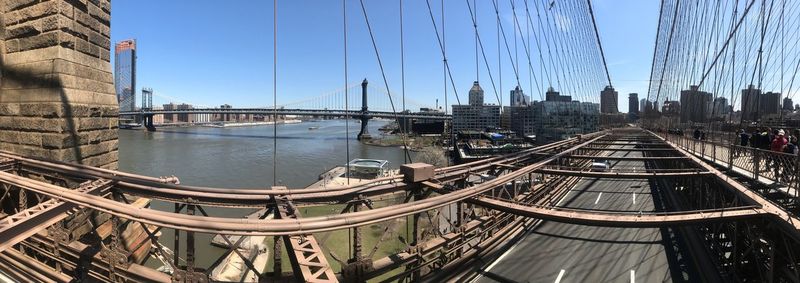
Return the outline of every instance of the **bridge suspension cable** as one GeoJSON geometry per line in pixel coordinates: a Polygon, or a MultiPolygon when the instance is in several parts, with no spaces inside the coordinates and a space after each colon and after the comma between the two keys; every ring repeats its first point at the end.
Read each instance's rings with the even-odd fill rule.
{"type": "MultiPolygon", "coordinates": [[[[678,101],[681,107],[681,112],[691,113],[692,103],[687,100],[691,95],[681,95],[683,91],[709,93],[714,100],[721,99],[719,105],[710,108],[710,117],[725,113],[729,122],[735,114],[722,106],[729,102],[731,108],[741,111],[739,122],[754,122],[776,116],[777,123],[782,123],[785,112],[793,112],[790,100],[798,90],[794,82],[797,78],[800,59],[800,13],[800,3],[795,1],[771,0],[730,0],[689,2],[677,0],[662,1],[651,67],[650,84],[648,88],[648,100],[663,105],[664,101],[678,101]],[[785,106],[779,98],[786,98],[785,106]],[[679,95],[685,98],[678,100],[679,95]]],[[[692,122],[705,122],[701,118],[692,118],[692,122]]],[[[686,117],[682,117],[682,121],[687,121],[686,117]]]]}
{"type": "Polygon", "coordinates": [[[277,109],[277,0],[273,0],[273,182],[272,186],[277,186],[277,151],[277,120],[278,116],[277,109]]]}
{"type": "Polygon", "coordinates": [[[589,13],[591,17],[594,30],[597,41],[598,48],[599,48],[603,64],[607,78],[609,87],[613,85],[612,84],[605,57],[600,37],[595,18],[593,11],[591,0],[587,0],[587,5],[589,9],[589,13]]]}
{"type": "MultiPolygon", "coordinates": [[[[343,63],[344,71],[343,69],[344,79],[344,102],[345,111],[349,113],[348,70],[348,60],[347,27],[347,6],[346,4],[347,0],[342,0],[343,29],[342,27],[343,35],[343,63]]],[[[349,114],[345,114],[345,159],[345,169],[347,185],[350,185],[350,145],[349,122],[350,118],[349,114]]]]}
{"type": "MultiPolygon", "coordinates": [[[[360,0],[361,8],[370,37],[372,44],[381,73],[386,90],[387,93],[390,93],[390,90],[388,82],[380,55],[369,20],[365,5],[363,0],[360,0]]],[[[404,153],[408,161],[413,162],[411,157],[409,151],[406,134],[406,130],[403,124],[399,128],[401,133],[403,145],[404,153]]],[[[391,105],[392,111],[395,117],[395,121],[400,121],[395,108],[391,94],[388,98],[391,105]]]]}

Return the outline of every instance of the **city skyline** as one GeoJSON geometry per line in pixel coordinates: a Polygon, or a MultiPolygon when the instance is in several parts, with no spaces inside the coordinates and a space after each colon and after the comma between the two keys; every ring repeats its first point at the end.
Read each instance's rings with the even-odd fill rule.
{"type": "MultiPolygon", "coordinates": [[[[228,11],[215,11],[211,2],[196,1],[186,17],[171,18],[177,24],[161,28],[158,21],[143,22],[138,15],[140,10],[151,6],[146,2],[118,2],[113,2],[115,28],[112,32],[113,42],[135,37],[138,45],[138,86],[154,88],[156,105],[172,102],[208,106],[216,106],[227,103],[238,106],[272,105],[272,3],[251,2],[233,7],[228,11]],[[180,24],[186,20],[204,16],[221,20],[211,23],[193,20],[194,25],[180,24]],[[256,12],[263,16],[257,17],[245,16],[256,12]]],[[[278,2],[278,103],[305,97],[314,97],[344,86],[341,1],[304,5],[288,2],[278,2]],[[308,15],[314,21],[303,21],[289,15],[308,15]]],[[[652,55],[624,40],[630,34],[639,34],[633,39],[643,45],[652,45],[656,20],[646,21],[648,15],[655,17],[658,12],[658,3],[631,2],[628,9],[643,10],[647,13],[630,13],[625,17],[612,17],[617,9],[608,1],[594,1],[602,43],[606,46],[612,80],[616,89],[621,92],[644,92],[647,86],[649,67],[632,62],[650,60],[652,55]],[[627,29],[626,33],[608,32],[620,28],[627,29]]],[[[425,3],[404,3],[406,96],[434,106],[436,98],[444,106],[444,80],[440,53],[425,3]]],[[[475,73],[474,32],[467,7],[463,2],[447,2],[445,6],[446,49],[456,89],[463,104],[475,73]]],[[[387,75],[390,89],[397,98],[401,95],[398,2],[365,1],[387,75]]],[[[380,83],[380,74],[358,2],[348,2],[348,45],[349,82],[357,82],[364,78],[380,83]]],[[[503,105],[509,105],[507,93],[517,87],[508,55],[502,53],[502,82],[497,69],[496,15],[490,2],[478,3],[477,21],[497,87],[503,105]]],[[[518,47],[514,55],[520,60],[520,87],[532,100],[542,100],[547,88],[529,80],[523,40],[518,36],[518,47]]],[[[510,3],[498,2],[506,35],[514,53],[513,18],[510,3]]],[[[487,102],[498,104],[485,67],[481,61],[479,80],[486,86],[487,102]]],[[[178,2],[163,3],[156,11],[147,10],[158,20],[158,14],[181,14],[174,11],[186,7],[178,2]]],[[[589,102],[602,88],[590,93],[571,93],[553,80],[555,90],[589,102]]],[[[440,30],[440,3],[432,3],[433,12],[440,30]]],[[[522,7],[516,7],[521,28],[525,32],[525,17],[522,7]]],[[[448,105],[456,104],[452,84],[448,82],[448,105]]],[[[619,111],[626,112],[628,106],[620,102],[619,111]]],[[[569,26],[569,19],[562,23],[565,28],[569,26]]]]}

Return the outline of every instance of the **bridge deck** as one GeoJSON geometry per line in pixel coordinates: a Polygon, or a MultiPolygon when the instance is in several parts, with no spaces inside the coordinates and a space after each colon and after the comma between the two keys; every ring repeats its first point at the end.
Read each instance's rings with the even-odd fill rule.
{"type": "MultiPolygon", "coordinates": [[[[531,229],[517,242],[485,269],[478,282],[624,282],[662,282],[669,281],[685,272],[690,278],[697,278],[696,270],[687,270],[675,264],[679,252],[686,252],[684,247],[673,247],[674,235],[669,228],[623,228],[587,226],[546,221],[542,221],[531,229]]],[[[557,207],[577,209],[605,210],[627,212],[660,212],[665,210],[658,188],[646,179],[625,179],[582,177],[576,185],[558,202],[557,207]]],[[[644,167],[644,162],[637,159],[643,157],[641,150],[620,151],[616,150],[610,156],[619,157],[636,157],[632,159],[611,161],[612,167],[644,167]]],[[[702,260],[697,258],[682,256],[687,260],[702,260]]],[[[633,149],[632,145],[624,147],[633,149]]]]}

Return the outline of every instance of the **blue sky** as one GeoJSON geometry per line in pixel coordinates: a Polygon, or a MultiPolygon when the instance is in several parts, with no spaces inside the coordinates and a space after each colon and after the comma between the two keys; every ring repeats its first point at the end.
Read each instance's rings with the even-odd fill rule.
{"type": "MultiPolygon", "coordinates": [[[[135,37],[138,47],[137,88],[149,87],[155,90],[154,104],[187,102],[197,105],[214,106],[226,103],[239,107],[272,105],[272,67],[273,63],[272,0],[120,0],[112,2],[112,42],[135,37]]],[[[341,0],[285,0],[278,3],[278,103],[319,96],[344,86],[341,0]]],[[[594,0],[595,14],[614,86],[620,93],[620,111],[627,112],[627,92],[639,92],[641,99],[646,93],[658,17],[659,2],[655,0],[594,0]]],[[[424,0],[404,0],[406,96],[410,99],[432,106],[437,97],[443,105],[443,79],[441,55],[424,0]]],[[[460,98],[466,102],[466,93],[475,78],[473,29],[465,0],[445,0],[446,42],[449,62],[460,98]]],[[[399,2],[395,0],[365,0],[391,90],[400,94],[399,2]]],[[[351,83],[367,77],[373,84],[382,85],[381,76],[358,1],[348,0],[348,70],[351,83]]],[[[496,80],[497,46],[492,1],[478,0],[478,25],[496,80]]],[[[503,101],[507,104],[508,92],[515,83],[508,57],[503,56],[503,101]]],[[[507,36],[511,36],[511,16],[510,1],[499,0],[507,36]]],[[[488,84],[486,70],[481,66],[482,83],[487,91],[486,102],[495,102],[488,84]]],[[[433,9],[439,23],[440,1],[432,0],[433,9]]],[[[529,95],[527,78],[524,74],[523,87],[529,95]]],[[[449,105],[455,100],[450,89],[449,105]]],[[[520,44],[520,61],[524,55],[520,44]]],[[[539,98],[535,91],[531,97],[539,98]]],[[[599,98],[599,88],[594,95],[599,98]]]]}

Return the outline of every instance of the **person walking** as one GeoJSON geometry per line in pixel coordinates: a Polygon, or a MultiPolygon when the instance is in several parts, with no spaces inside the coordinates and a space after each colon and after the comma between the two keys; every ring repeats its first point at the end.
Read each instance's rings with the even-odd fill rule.
{"type": "Polygon", "coordinates": [[[785,137],[785,133],[782,129],[777,131],[777,133],[774,138],[770,144],[770,151],[774,153],[768,154],[768,160],[771,164],[774,174],[775,180],[777,181],[781,180],[781,170],[784,164],[781,154],[777,153],[783,153],[788,142],[788,141],[785,137]]]}
{"type": "Polygon", "coordinates": [[[750,135],[743,129],[739,129],[739,137],[740,141],[739,146],[741,147],[734,151],[736,157],[743,155],[745,149],[748,145],[750,139],[750,135]]]}

